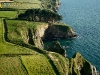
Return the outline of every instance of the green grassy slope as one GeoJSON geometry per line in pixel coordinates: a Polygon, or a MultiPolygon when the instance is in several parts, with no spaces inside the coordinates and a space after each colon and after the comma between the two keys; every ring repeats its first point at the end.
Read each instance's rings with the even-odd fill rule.
{"type": "Polygon", "coordinates": [[[41,1],[39,0],[12,0],[15,2],[9,3],[5,4],[7,3],[3,3],[1,4],[2,8],[13,8],[20,9],[24,9],[37,8],[42,8],[41,3],[41,1]]]}
{"type": "MultiPolygon", "coordinates": [[[[51,65],[49,61],[45,56],[44,54],[41,54],[33,50],[20,46],[10,43],[6,42],[4,39],[4,35],[5,31],[4,27],[3,20],[4,19],[0,18],[0,75],[34,75],[32,74],[36,75],[40,74],[41,75],[47,75],[49,74],[56,75],[56,74],[51,65]]],[[[13,26],[10,26],[12,24],[11,23],[13,24],[14,23],[16,24],[18,22],[19,24],[23,22],[24,21],[16,21],[15,22],[11,20],[7,21],[10,23],[9,25],[10,28],[11,27],[11,32],[13,32],[13,26]]],[[[33,23],[31,23],[25,22],[29,25],[25,26],[26,28],[30,27],[34,27],[33,23]]],[[[15,16],[15,13],[14,15],[1,15],[4,17],[6,16],[10,18],[11,17],[15,16]]],[[[24,27],[23,23],[21,27],[23,26],[24,27]]],[[[34,24],[38,24],[40,23],[36,23],[34,24]]],[[[18,27],[14,26],[16,27],[15,29],[18,27]]],[[[5,13],[7,14],[7,12],[5,13]]]]}
{"type": "Polygon", "coordinates": [[[35,3],[20,3],[16,5],[10,4],[10,6],[2,5],[2,8],[13,8],[20,9],[24,9],[37,8],[41,8],[41,3],[40,2],[38,3],[33,4],[35,3]]]}
{"type": "MultiPolygon", "coordinates": [[[[0,75],[34,75],[32,74],[37,75],[47,75],[51,74],[52,75],[56,75],[55,71],[54,71],[52,66],[51,63],[50,63],[48,58],[46,58],[44,54],[41,54],[33,50],[20,46],[10,43],[6,42],[4,39],[4,35],[5,31],[4,27],[3,20],[4,19],[0,18],[0,75]]],[[[18,28],[16,27],[18,26],[13,26],[14,22],[15,24],[16,25],[16,23],[20,23],[17,25],[20,25],[20,27],[24,27],[24,24],[25,23],[27,24],[26,27],[25,25],[26,29],[30,27],[30,28],[33,27],[34,29],[35,25],[40,24],[42,23],[34,23],[34,26],[33,23],[29,22],[31,23],[25,21],[24,23],[22,22],[24,21],[15,21],[9,20],[6,22],[11,24],[9,24],[9,28],[11,31],[9,32],[15,32],[12,30],[18,28]]],[[[15,14],[13,15],[7,15],[9,16],[5,15],[1,15],[4,17],[7,16],[9,18],[13,17],[14,16],[15,16],[15,14]]],[[[7,12],[3,12],[5,13],[7,14],[7,12]]],[[[13,36],[12,34],[11,36],[13,36]]],[[[16,35],[15,37],[17,37],[16,35]]],[[[9,12],[10,14],[10,11],[9,12]]]]}
{"type": "MultiPolygon", "coordinates": [[[[46,23],[36,22],[23,21],[17,20],[6,20],[6,22],[8,29],[8,37],[10,41],[18,43],[23,43],[21,42],[22,40],[24,44],[25,42],[25,38],[28,38],[25,36],[27,33],[28,28],[30,28],[34,30],[38,30],[36,29],[41,25],[47,25],[46,23]]],[[[49,73],[50,75],[54,75],[54,73],[52,71],[50,66],[47,67],[46,63],[44,66],[44,70],[43,67],[43,65],[45,61],[48,65],[47,59],[43,59],[45,58],[42,54],[40,59],[40,56],[37,60],[38,55],[34,55],[36,56],[31,58],[29,57],[25,58],[25,56],[22,56],[23,62],[26,66],[28,70],[29,74],[35,73],[35,75],[37,75],[41,73],[39,72],[43,73],[43,75],[47,75],[49,73]],[[36,70],[32,70],[33,66],[34,68],[36,67],[36,70]],[[29,64],[29,62],[31,63],[33,64],[29,64]],[[35,65],[37,64],[37,68],[35,65]],[[47,71],[48,69],[48,73],[47,71]],[[51,73],[50,71],[51,69],[51,73]],[[34,61],[36,62],[33,62],[34,61]],[[39,71],[40,69],[40,72],[39,71]]],[[[54,53],[51,53],[48,55],[49,57],[53,62],[53,63],[55,66],[60,75],[63,75],[68,73],[68,66],[69,62],[68,59],[65,58],[58,54],[54,53]],[[59,61],[54,60],[56,59],[59,61]],[[51,58],[53,57],[54,59],[51,58]]]]}
{"type": "Polygon", "coordinates": [[[72,28],[68,25],[64,23],[60,22],[62,23],[54,23],[53,26],[64,32],[71,32],[72,28]]]}
{"type": "Polygon", "coordinates": [[[18,46],[15,45],[10,43],[5,42],[4,39],[3,34],[4,36],[3,32],[4,34],[3,29],[2,19],[0,19],[0,75],[21,75],[19,74],[23,75],[27,75],[27,72],[24,67],[20,60],[18,55],[26,54],[24,55],[28,54],[32,54],[36,53],[34,52],[33,51],[26,48],[25,48],[18,46]]]}
{"type": "Polygon", "coordinates": [[[16,20],[6,20],[6,24],[8,29],[8,39],[12,42],[19,44],[27,43],[28,45],[28,37],[29,39],[28,34],[29,31],[27,30],[31,29],[32,33],[33,37],[34,36],[37,29],[40,25],[47,25],[47,23],[37,22],[24,21],[16,20]]]}
{"type": "MultiPolygon", "coordinates": [[[[38,49],[34,47],[31,47],[34,49],[31,49],[17,45],[18,44],[13,44],[5,41],[5,35],[6,31],[4,27],[4,23],[2,18],[11,18],[16,17],[17,13],[17,11],[0,11],[0,18],[1,16],[0,21],[0,75],[64,75],[66,74],[68,69],[66,69],[68,64],[68,60],[60,55],[59,54],[55,54],[55,53],[50,55],[50,56],[49,55],[40,53],[36,50],[38,49]],[[53,59],[50,57],[51,56],[55,58],[56,59],[53,59]],[[57,59],[58,61],[54,60],[57,59]]],[[[18,20],[6,20],[6,24],[8,28],[8,36],[9,40],[13,42],[17,42],[19,44],[23,43],[28,44],[24,41],[27,41],[27,35],[26,37],[27,31],[30,28],[35,30],[40,25],[47,25],[46,23],[34,22],[35,23],[31,22],[18,20]]],[[[36,0],[32,3],[35,4],[34,3],[38,4],[36,3],[40,4],[36,6],[34,4],[33,6],[31,7],[35,6],[34,8],[37,7],[42,8],[40,7],[44,8],[42,5],[42,4],[46,5],[45,9],[46,8],[48,8],[47,5],[49,5],[51,1],[51,0],[47,2],[46,0],[44,1],[36,0]]],[[[25,3],[21,4],[23,6],[20,6],[16,7],[19,8],[21,7],[26,9],[26,7],[30,7],[32,4],[29,3],[29,5],[25,5],[25,3]]],[[[10,5],[10,7],[15,7],[17,6],[10,5]]],[[[21,1],[26,1],[24,0],[18,0],[21,1]]],[[[32,1],[34,0],[30,0],[28,2],[32,1]]]]}
{"type": "Polygon", "coordinates": [[[0,75],[34,75],[32,74],[39,75],[37,74],[43,75],[47,75],[49,74],[56,75],[56,74],[47,58],[43,55],[45,54],[41,54],[33,50],[28,49],[24,47],[19,46],[9,43],[5,42],[4,39],[3,34],[4,36],[3,28],[2,19],[0,19],[0,75]]]}
{"type": "Polygon", "coordinates": [[[51,59],[55,65],[57,69],[58,70],[60,75],[68,75],[68,71],[70,70],[68,70],[69,66],[69,60],[66,58],[65,58],[61,55],[57,53],[51,52],[49,52],[48,55],[51,59]]]}
{"type": "Polygon", "coordinates": [[[14,0],[13,1],[20,2],[24,2],[35,3],[39,3],[37,2],[41,0],[14,0]]]}
{"type": "Polygon", "coordinates": [[[16,56],[14,57],[0,56],[0,75],[28,75],[27,70],[26,70],[21,62],[20,57],[16,56]]]}
{"type": "Polygon", "coordinates": [[[0,11],[0,17],[9,18],[11,18],[16,17],[17,13],[17,11],[0,11]]]}
{"type": "Polygon", "coordinates": [[[41,8],[42,10],[43,8],[47,9],[48,8],[51,9],[54,8],[59,1],[59,0],[55,0],[53,1],[53,0],[13,0],[15,2],[7,3],[7,4],[6,3],[3,3],[1,5],[2,8],[31,9],[31,8],[41,8]],[[55,2],[56,1],[56,2],[55,2]]]}
{"type": "Polygon", "coordinates": [[[2,19],[0,19],[0,54],[29,54],[33,53],[33,51],[23,47],[14,45],[15,44],[8,43],[4,41],[4,35],[3,28],[4,30],[3,26],[2,22],[3,24],[2,19]]]}
{"type": "Polygon", "coordinates": [[[43,55],[34,55],[30,56],[22,56],[21,58],[23,63],[26,67],[29,74],[30,75],[34,75],[32,74],[37,75],[56,75],[54,71],[47,58],[43,55]]]}

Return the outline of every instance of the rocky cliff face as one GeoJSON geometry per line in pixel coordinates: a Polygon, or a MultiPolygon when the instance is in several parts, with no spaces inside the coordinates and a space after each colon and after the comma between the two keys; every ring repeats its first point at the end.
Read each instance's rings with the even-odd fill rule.
{"type": "Polygon", "coordinates": [[[80,53],[77,52],[73,57],[73,58],[70,59],[69,64],[70,64],[69,67],[69,75],[99,75],[95,67],[96,66],[94,66],[84,58],[83,57],[80,53]]]}
{"type": "Polygon", "coordinates": [[[44,37],[41,39],[45,40],[49,40],[62,39],[76,37],[77,36],[71,27],[70,27],[66,25],[52,25],[48,26],[48,27],[45,31],[44,37]]]}
{"type": "Polygon", "coordinates": [[[64,38],[73,37],[75,36],[75,34],[71,27],[70,27],[66,25],[60,24],[62,25],[55,24],[57,25],[49,25],[48,23],[44,23],[38,22],[40,23],[34,22],[20,21],[16,21],[10,24],[8,24],[14,20],[6,20],[8,21],[4,21],[4,25],[5,25],[8,32],[7,35],[8,40],[9,38],[9,42],[10,42],[21,45],[30,44],[40,48],[43,49],[43,40],[49,40],[60,39],[64,38]],[[12,26],[12,30],[11,28],[12,26]]]}
{"type": "Polygon", "coordinates": [[[66,56],[66,50],[62,48],[62,47],[58,41],[54,41],[52,45],[47,49],[49,51],[56,52],[64,56],[65,58],[66,56]]]}
{"type": "MultiPolygon", "coordinates": [[[[59,56],[60,52],[59,54],[52,52],[51,53],[50,51],[49,56],[51,59],[56,65],[56,67],[57,67],[60,74],[61,75],[99,75],[99,73],[97,71],[95,66],[94,66],[88,61],[79,53],[78,52],[70,59],[66,58],[65,60],[64,58],[64,57],[59,58],[60,54],[59,56]],[[59,68],[60,66],[60,70],[61,69],[60,71],[59,68]],[[64,68],[64,70],[62,70],[62,69],[64,68]],[[63,58],[64,60],[62,60],[63,58]],[[63,71],[61,72],[61,70],[63,71]]],[[[55,50],[53,51],[58,52],[57,50],[59,50],[55,48],[55,50]]],[[[51,51],[54,49],[50,49],[51,51]]],[[[63,51],[61,48],[62,52],[63,52],[63,51]]],[[[60,49],[59,46],[58,48],[60,49]]]]}
{"type": "Polygon", "coordinates": [[[34,45],[38,47],[43,49],[43,44],[42,40],[47,40],[45,41],[51,40],[60,39],[67,38],[71,38],[76,36],[76,35],[72,28],[68,26],[58,25],[50,25],[46,24],[48,25],[41,25],[37,26],[37,28],[35,30],[31,28],[29,29],[28,30],[29,36],[28,34],[28,39],[30,42],[29,43],[34,45]],[[60,29],[61,28],[63,29],[60,29]]]}
{"type": "Polygon", "coordinates": [[[42,37],[43,39],[44,37],[45,32],[48,27],[48,23],[47,25],[41,25],[37,26],[36,30],[33,30],[32,34],[33,34],[31,38],[33,39],[34,45],[42,49],[43,49],[44,46],[43,45],[42,37]]]}
{"type": "MultiPolygon", "coordinates": [[[[9,36],[5,36],[9,39],[9,42],[14,42],[16,44],[23,44],[22,46],[26,44],[29,44],[34,45],[39,48],[43,49],[43,41],[41,40],[45,39],[49,39],[47,40],[54,39],[65,38],[74,37],[75,35],[75,34],[72,28],[68,26],[64,25],[49,25],[47,24],[43,25],[43,22],[41,25],[37,25],[35,26],[34,24],[34,27],[28,25],[28,27],[26,26],[25,28],[25,22],[24,25],[22,24],[21,27],[18,25],[22,23],[19,23],[16,25],[17,21],[16,24],[14,21],[14,24],[6,25],[6,24],[5,20],[4,22],[4,26],[5,25],[7,26],[5,27],[6,33],[7,34],[4,34],[9,36]],[[10,28],[13,29],[10,31],[10,28]],[[11,31],[12,31],[14,32],[12,33],[11,31]],[[12,25],[12,28],[11,27],[12,25]],[[51,37],[52,36],[54,37],[51,37]]],[[[64,58],[65,62],[64,60],[64,64],[63,63],[61,60],[62,56],[61,57],[60,59],[58,57],[59,55],[58,54],[56,55],[53,54],[57,59],[59,59],[59,63],[58,62],[58,60],[52,59],[54,57],[50,56],[51,60],[54,61],[55,61],[55,63],[56,67],[57,66],[61,66],[62,70],[62,73],[59,75],[100,75],[97,72],[96,68],[89,62],[85,59],[84,59],[80,53],[76,53],[70,60],[69,59],[66,65],[66,58],[64,58]],[[64,67],[63,69],[63,65],[64,65],[66,66],[66,70],[67,70],[66,72],[64,67]],[[56,63],[58,63],[58,65],[56,65],[56,63]],[[64,74],[63,72],[64,69],[64,74]]],[[[54,51],[50,53],[52,53],[56,52],[60,54],[64,56],[65,56],[66,52],[65,51],[60,45],[60,44],[56,42],[47,50],[52,51],[54,51]]],[[[33,23],[32,24],[33,26],[33,23]]],[[[59,70],[59,67],[58,68],[59,70]]]]}
{"type": "MultiPolygon", "coordinates": [[[[67,63],[68,65],[64,65],[67,66],[67,68],[68,70],[65,72],[66,73],[66,75],[99,75],[98,72],[97,72],[96,67],[94,66],[81,55],[78,51],[71,59],[66,58],[67,60],[69,60],[69,65],[68,62],[67,63]]],[[[49,51],[56,52],[66,57],[66,51],[61,46],[60,43],[56,41],[56,42],[53,42],[53,44],[48,48],[49,51]]],[[[51,59],[55,62],[55,60],[52,59],[52,56],[50,55],[51,59]]],[[[60,66],[61,64],[59,65],[60,66]]],[[[66,69],[66,68],[65,69],[66,69]]],[[[65,74],[64,74],[65,75],[65,74]]]]}
{"type": "Polygon", "coordinates": [[[34,31],[34,29],[29,28],[28,31],[28,38],[27,36],[28,42],[29,44],[34,45],[39,48],[43,49],[43,43],[39,35],[39,33],[38,35],[36,31],[34,31]]]}

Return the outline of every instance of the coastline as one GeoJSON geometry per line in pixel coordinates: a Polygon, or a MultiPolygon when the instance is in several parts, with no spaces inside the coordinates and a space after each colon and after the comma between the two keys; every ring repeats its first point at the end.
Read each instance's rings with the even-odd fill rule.
{"type": "MultiPolygon", "coordinates": [[[[8,52],[8,54],[3,54],[3,56],[1,55],[2,61],[5,59],[7,62],[3,64],[2,65],[6,68],[10,75],[10,71],[12,68],[12,66],[17,70],[16,65],[12,65],[8,67],[11,67],[8,69],[5,65],[9,62],[10,64],[10,61],[7,61],[6,58],[11,60],[13,59],[18,65],[18,68],[21,64],[22,66],[21,70],[25,69],[25,73],[24,71],[23,74],[24,75],[24,73],[31,75],[35,73],[36,74],[46,74],[63,75],[83,75],[81,74],[88,75],[99,75],[97,72],[96,68],[82,56],[79,52],[75,53],[75,55],[70,59],[69,60],[66,56],[66,52],[67,52],[60,44],[60,43],[55,41],[48,49],[48,51],[43,49],[43,39],[52,40],[64,39],[66,38],[66,39],[70,38],[74,40],[73,38],[77,37],[76,33],[74,32],[73,28],[65,24],[52,24],[52,25],[45,22],[40,22],[28,21],[24,19],[24,20],[9,19],[5,19],[4,22],[0,21],[7,26],[3,28],[5,29],[2,34],[0,31],[1,34],[6,36],[5,41],[6,42],[2,42],[3,44],[7,43],[12,44],[8,49],[10,50],[10,48],[12,49],[13,45],[17,47],[24,48],[18,50],[22,50],[22,54],[20,51],[18,55],[16,52],[17,51],[13,51],[8,52]],[[24,54],[23,52],[25,51],[22,49],[25,49],[26,52],[24,54]],[[30,52],[28,53],[27,53],[28,50],[30,52]],[[14,52],[14,54],[12,53],[14,52]],[[8,40],[10,41],[7,41],[8,40]],[[15,58],[17,59],[14,59],[15,58]]],[[[6,51],[6,47],[5,49],[4,46],[2,50],[6,51]]],[[[11,61],[12,64],[14,64],[13,61],[11,61]]],[[[14,74],[15,72],[13,71],[12,73],[14,74]]],[[[15,49],[17,50],[17,48],[15,49]]],[[[4,71],[3,73],[5,73],[4,71]]]]}

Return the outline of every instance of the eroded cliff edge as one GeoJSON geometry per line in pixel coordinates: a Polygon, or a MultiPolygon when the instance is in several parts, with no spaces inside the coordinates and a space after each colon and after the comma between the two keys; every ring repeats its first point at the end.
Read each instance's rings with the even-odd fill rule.
{"type": "Polygon", "coordinates": [[[70,59],[69,73],[69,75],[99,75],[97,71],[95,66],[94,66],[88,61],[78,52],[70,59]]]}
{"type": "MultiPolygon", "coordinates": [[[[29,44],[37,47],[38,48],[43,49],[43,41],[41,40],[51,40],[63,38],[72,38],[76,36],[75,32],[73,30],[70,26],[58,24],[57,23],[54,25],[50,25],[47,23],[39,23],[35,22],[21,21],[17,21],[17,20],[13,22],[13,20],[4,20],[4,23],[6,27],[7,33],[7,37],[8,41],[13,43],[16,44],[23,46],[26,44],[29,44]],[[51,37],[48,37],[49,36],[51,37]]],[[[82,56],[80,53],[76,53],[71,59],[65,58],[66,51],[62,48],[59,42],[55,42],[48,50],[50,51],[48,53],[48,51],[46,52],[47,54],[51,59],[56,66],[57,67],[62,67],[62,70],[58,70],[60,75],[99,75],[95,67],[89,62],[84,58],[82,56]],[[58,61],[59,59],[59,63],[58,61]],[[56,52],[58,53],[55,53],[56,52]],[[60,54],[62,55],[59,55],[60,54]],[[61,74],[60,72],[61,71],[61,74]]]]}
{"type": "Polygon", "coordinates": [[[57,53],[62,54],[60,55],[66,56],[63,54],[67,52],[63,49],[58,41],[54,42],[50,47],[51,48],[48,48],[49,51],[53,51],[51,52],[49,52],[48,55],[52,60],[54,63],[55,64],[59,66],[57,66],[58,68],[57,69],[59,70],[59,67],[61,69],[60,72],[61,75],[99,75],[99,73],[97,71],[95,66],[94,66],[82,56],[79,52],[75,53],[75,55],[71,58],[70,59],[68,58],[65,59],[63,58],[59,55],[57,53]],[[56,53],[53,52],[58,52],[56,53]]]}
{"type": "Polygon", "coordinates": [[[58,23],[50,25],[47,23],[36,22],[22,21],[8,20],[4,20],[4,23],[6,27],[7,31],[7,37],[9,41],[17,44],[24,44],[24,43],[33,45],[39,48],[43,49],[44,45],[43,47],[43,40],[47,41],[48,40],[62,39],[67,38],[72,38],[77,36],[71,27],[65,24],[59,24],[61,23],[57,24],[58,23]]]}
{"type": "MultiPolygon", "coordinates": [[[[58,39],[71,38],[77,36],[71,27],[57,23],[58,24],[50,24],[46,23],[32,22],[25,21],[11,20],[4,20],[5,31],[6,35],[5,33],[6,38],[5,36],[6,41],[19,45],[24,46],[24,47],[28,44],[32,46],[36,46],[35,48],[33,47],[35,51],[42,49],[41,52],[42,54],[43,46],[43,41],[41,40],[53,40],[58,39]]],[[[52,59],[53,65],[54,66],[55,66],[57,70],[59,75],[98,75],[98,74],[95,67],[89,62],[85,59],[84,59],[80,53],[77,53],[70,59],[64,57],[66,52],[65,51],[60,45],[59,43],[56,43],[56,46],[55,44],[50,47],[49,50],[50,51],[44,51],[45,56],[49,55],[47,56],[51,59],[48,60],[51,61],[52,59]]]]}

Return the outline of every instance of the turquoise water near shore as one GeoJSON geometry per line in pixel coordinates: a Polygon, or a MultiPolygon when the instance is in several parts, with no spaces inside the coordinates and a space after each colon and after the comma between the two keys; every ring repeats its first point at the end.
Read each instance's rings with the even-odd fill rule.
{"type": "MultiPolygon", "coordinates": [[[[79,52],[89,61],[95,66],[96,66],[96,67],[100,74],[100,0],[60,0],[61,3],[60,8],[58,12],[58,13],[62,15],[63,19],[62,21],[66,23],[72,27],[73,27],[74,31],[77,33],[78,37],[72,40],[66,40],[68,39],[63,40],[59,40],[61,44],[63,47],[67,47],[66,50],[67,54],[69,58],[73,56],[75,52],[79,52]]],[[[49,42],[45,43],[47,44],[51,43],[49,42]]]]}

